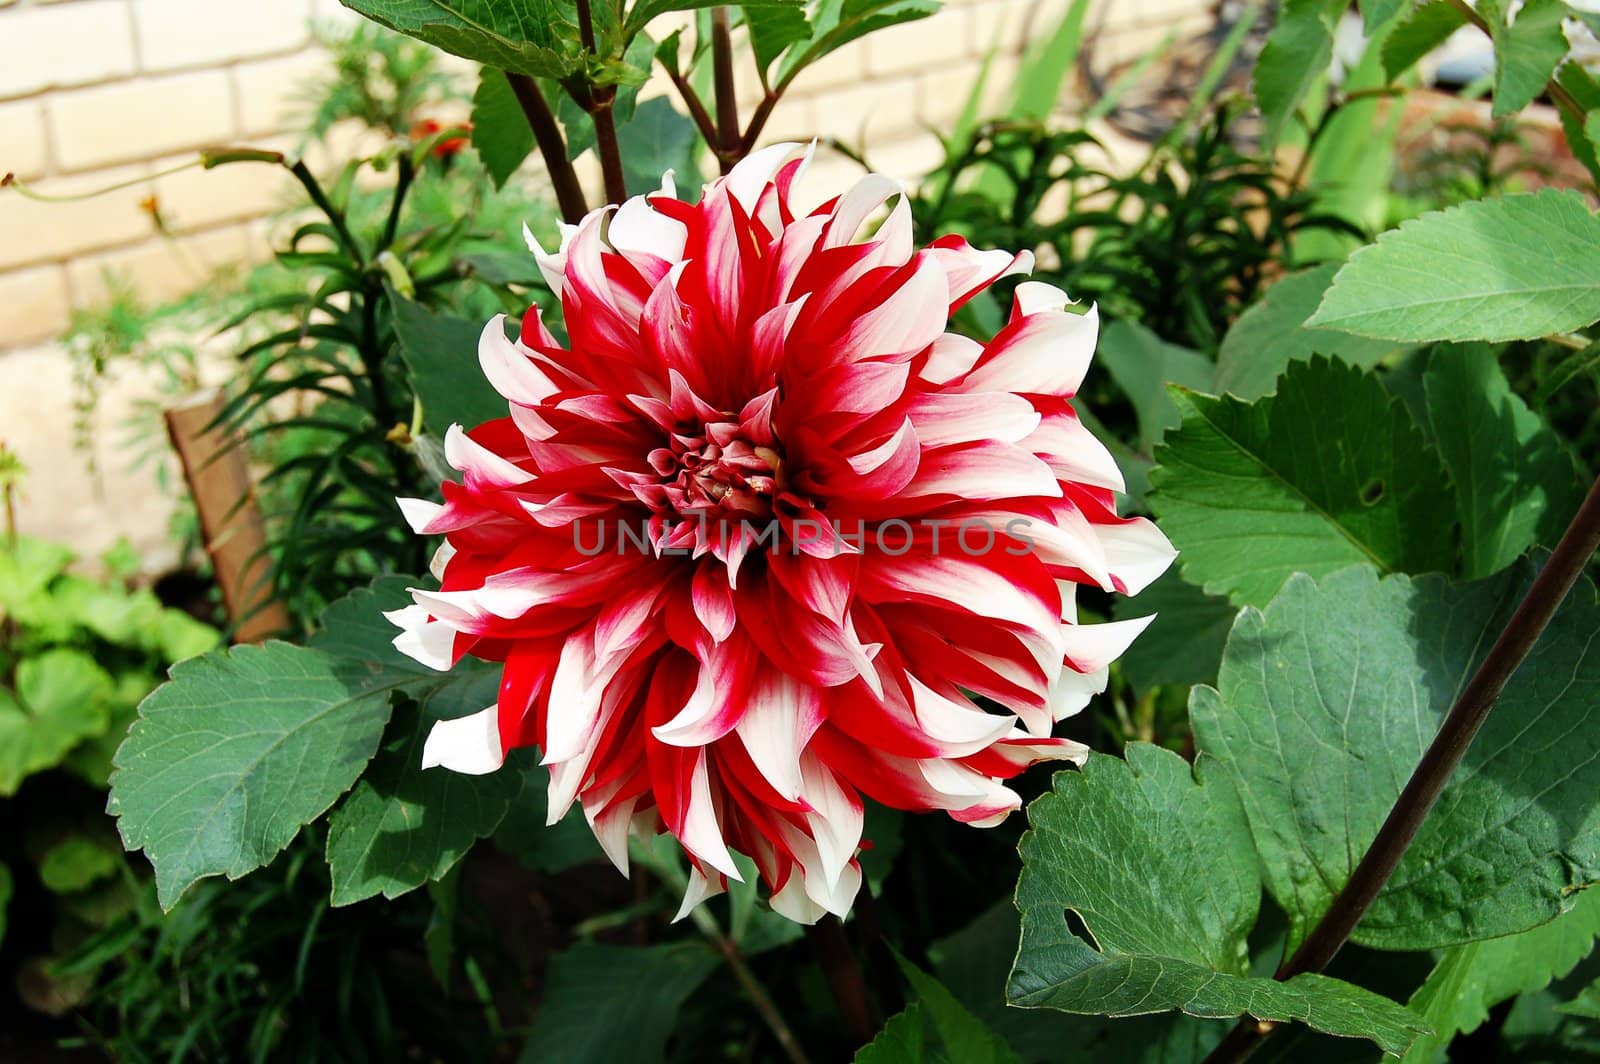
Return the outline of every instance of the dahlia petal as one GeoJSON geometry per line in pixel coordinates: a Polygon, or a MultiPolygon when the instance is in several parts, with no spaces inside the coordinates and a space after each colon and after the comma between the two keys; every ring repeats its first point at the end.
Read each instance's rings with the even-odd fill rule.
{"type": "Polygon", "coordinates": [[[1124,653],[1134,640],[1156,618],[1153,614],[1145,617],[1087,625],[1070,624],[1062,627],[1062,635],[1065,646],[1065,656],[1075,670],[1081,673],[1095,672],[1105,668],[1124,653]]]}
{"type": "Polygon", "coordinates": [[[384,613],[385,618],[404,630],[391,641],[397,651],[430,668],[440,671],[448,671],[455,662],[454,644],[457,631],[446,624],[432,621],[429,611],[423,605],[412,605],[384,613]]]}
{"type": "Polygon", "coordinates": [[[987,713],[967,699],[958,700],[938,694],[913,675],[909,678],[913,693],[912,705],[917,721],[928,736],[947,748],[949,756],[966,755],[985,748],[1012,729],[1012,718],[987,713]]]}
{"type": "Polygon", "coordinates": [[[1029,401],[1015,394],[981,392],[977,393],[929,393],[916,396],[911,402],[907,413],[923,446],[929,448],[989,440],[1005,443],[1017,443],[1027,440],[1041,422],[1041,416],[1029,401]]]}
{"type": "Polygon", "coordinates": [[[851,323],[840,343],[842,349],[857,358],[867,354],[884,357],[912,354],[928,346],[944,333],[945,314],[949,299],[948,281],[934,259],[924,256],[917,260],[908,279],[880,305],[857,318],[851,323]]]}
{"type": "Polygon", "coordinates": [[[1125,490],[1124,477],[1109,450],[1074,415],[1064,412],[1042,418],[1035,430],[1021,441],[1021,445],[1029,449],[1046,461],[1057,478],[1106,488],[1120,492],[1125,490]]]}
{"type": "Polygon", "coordinates": [[[773,891],[770,898],[771,909],[794,922],[809,926],[814,924],[828,913],[827,909],[813,901],[807,893],[803,874],[791,874],[783,886],[773,891]]]}
{"type": "Polygon", "coordinates": [[[780,672],[763,678],[751,695],[750,705],[735,730],[756,768],[779,795],[793,802],[801,797],[803,778],[800,760],[801,753],[822,720],[821,692],[813,686],[796,680],[780,672]]]}
{"type": "Polygon", "coordinates": [[[696,867],[691,865],[689,869],[687,886],[680,906],[671,922],[675,923],[681,921],[702,903],[712,897],[725,893],[720,876],[715,884],[696,867]]]}
{"type": "Polygon", "coordinates": [[[525,484],[533,479],[533,475],[475,441],[457,424],[452,424],[446,432],[445,443],[445,459],[451,467],[466,474],[469,487],[479,485],[495,488],[506,488],[525,484]]]}
{"type": "Polygon", "coordinates": [[[947,236],[934,241],[929,250],[937,257],[949,280],[951,295],[950,314],[954,312],[975,294],[1005,276],[1030,273],[1034,265],[1034,254],[1027,250],[1015,254],[1002,250],[979,251],[960,236],[947,236]]]}
{"type": "MultiPolygon", "coordinates": [[[[1022,314],[986,347],[982,358],[962,382],[962,390],[995,390],[1069,397],[1075,394],[1083,379],[1093,354],[1099,327],[1098,310],[1093,305],[1082,315],[1059,310],[1039,310],[1022,314]]],[[[1022,304],[1023,286],[1019,286],[1018,305],[1022,304]]]]}
{"type": "Polygon", "coordinates": [[[743,882],[742,875],[733,860],[722,834],[712,797],[705,751],[701,750],[695,762],[691,777],[685,817],[680,841],[692,855],[736,882],[743,882]]]}
{"type": "Polygon", "coordinates": [[[438,515],[445,509],[443,505],[426,500],[414,498],[397,498],[396,502],[405,520],[414,533],[421,535],[429,534],[429,526],[438,515]]]}
{"type": "Polygon", "coordinates": [[[805,799],[813,811],[804,815],[815,843],[824,880],[831,893],[837,889],[844,870],[853,858],[859,845],[864,824],[864,809],[858,797],[841,786],[833,775],[814,754],[809,754],[800,760],[805,799]]]}
{"type": "Polygon", "coordinates": [[[645,252],[671,263],[682,259],[689,230],[681,221],[662,214],[653,209],[645,196],[634,196],[625,201],[613,215],[606,235],[612,246],[620,251],[645,252]]]}
{"type": "Polygon", "coordinates": [[[1167,538],[1154,523],[1143,517],[1120,522],[1094,525],[1094,530],[1104,550],[1108,570],[1121,586],[1117,589],[1127,595],[1136,595],[1168,569],[1177,554],[1167,538]]]}
{"type": "Polygon", "coordinates": [[[580,631],[568,637],[563,646],[551,684],[544,756],[540,764],[548,766],[580,757],[587,748],[591,750],[599,729],[601,704],[609,682],[626,660],[626,654],[616,653],[605,659],[596,659],[592,632],[580,631]]]}
{"type": "Polygon", "coordinates": [[[780,142],[752,152],[734,166],[722,181],[731,197],[735,200],[748,212],[753,211],[762,192],[787,159],[803,146],[797,142],[780,142]]]}
{"type": "Polygon", "coordinates": [[[429,573],[437,579],[443,581],[445,573],[450,561],[457,552],[455,547],[446,540],[441,542],[430,559],[429,566],[429,573]]]}
{"type": "Polygon", "coordinates": [[[930,451],[923,454],[917,473],[901,496],[908,499],[942,496],[970,500],[989,500],[1032,497],[1056,498],[1061,496],[1061,487],[1046,463],[1018,445],[987,441],[930,451]]]}
{"type": "MultiPolygon", "coordinates": [[[[865,221],[891,197],[900,195],[904,202],[904,186],[902,182],[883,174],[869,173],[860,178],[835,204],[822,243],[822,247],[837,247],[851,242],[865,221]]],[[[903,234],[908,255],[910,251],[909,227],[903,234]]]]}
{"type": "Polygon", "coordinates": [[[691,587],[691,601],[696,616],[715,642],[720,643],[726,640],[733,631],[737,621],[732,591],[724,574],[718,573],[716,567],[703,563],[696,568],[691,587]]]}
{"type": "Polygon", "coordinates": [[[936,338],[931,347],[928,359],[918,375],[924,380],[934,384],[945,384],[954,381],[970,372],[984,352],[984,346],[977,341],[963,335],[947,332],[936,338]]]}
{"type": "Polygon", "coordinates": [[[631,878],[628,850],[628,838],[638,799],[628,799],[620,802],[599,804],[593,809],[586,799],[583,809],[591,830],[606,856],[624,877],[631,878]]]}
{"type": "Polygon", "coordinates": [[[425,741],[422,756],[421,768],[443,767],[455,772],[471,775],[482,775],[498,770],[504,761],[498,728],[497,706],[490,707],[465,717],[438,721],[432,727],[425,741]]]}
{"type": "Polygon", "coordinates": [[[536,406],[559,391],[558,387],[517,343],[507,337],[504,328],[505,314],[494,316],[481,332],[478,351],[480,367],[492,387],[501,395],[512,402],[527,406],[536,406]]]}
{"type": "Polygon", "coordinates": [[[1052,724],[1072,716],[1086,708],[1093,696],[1103,692],[1108,683],[1109,671],[1105,669],[1082,673],[1069,668],[1063,668],[1051,685],[1049,693],[1049,720],[1023,719],[1023,724],[1032,735],[1042,737],[1049,736],[1052,724]]]}

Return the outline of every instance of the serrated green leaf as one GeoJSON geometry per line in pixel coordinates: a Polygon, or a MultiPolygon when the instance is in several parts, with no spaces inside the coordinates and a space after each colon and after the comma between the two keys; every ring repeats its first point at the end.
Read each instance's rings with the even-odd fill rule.
{"type": "Polygon", "coordinates": [[[1551,190],[1468,203],[1415,218],[1380,236],[1376,243],[1356,251],[1339,273],[1309,324],[1368,336],[1413,342],[1531,339],[1585,327],[1600,318],[1600,226],[1580,192],[1551,190]]]}
{"type": "Polygon", "coordinates": [[[1524,0],[1513,17],[1503,16],[1491,24],[1495,41],[1494,54],[1495,61],[1492,115],[1497,118],[1513,114],[1525,107],[1545,91],[1546,86],[1567,54],[1569,47],[1562,25],[1566,15],[1566,5],[1559,0],[1524,0]]]}
{"type": "Polygon", "coordinates": [[[1055,1008],[1070,1012],[1127,1015],[1178,1009],[1199,1017],[1224,1018],[1248,1014],[1262,1020],[1298,1020],[1326,1033],[1371,1039],[1387,1052],[1401,1053],[1423,1028],[1401,1005],[1326,976],[1304,974],[1286,982],[1248,976],[1246,936],[1257,917],[1260,885],[1248,827],[1227,780],[1202,765],[1199,782],[1181,756],[1157,747],[1135,742],[1127,747],[1127,761],[1093,753],[1081,772],[1057,772],[1052,791],[1029,806],[1030,829],[1019,845],[1025,865],[1016,892],[1022,916],[1022,942],[1007,990],[1012,1005],[1055,1008]],[[1074,933],[1064,914],[1070,910],[1080,919],[1090,942],[1074,933]]]}
{"type": "Polygon", "coordinates": [[[758,70],[764,78],[771,65],[789,46],[810,37],[812,29],[803,4],[750,7],[743,11],[753,54],[758,70]]]}
{"type": "Polygon", "coordinates": [[[940,9],[939,0],[823,0],[810,8],[811,34],[788,49],[778,67],[776,85],[786,86],[802,69],[850,42],[887,27],[927,17],[940,9]]]}
{"type": "MultiPolygon", "coordinates": [[[[1243,802],[1269,891],[1291,919],[1291,950],[1322,915],[1373,838],[1450,706],[1531,583],[1534,566],[1526,561],[1489,580],[1453,586],[1440,576],[1379,578],[1368,566],[1355,567],[1317,582],[1305,575],[1293,576],[1263,612],[1247,608],[1234,623],[1216,688],[1195,687],[1189,704],[1197,745],[1233,781],[1243,802]]],[[[1572,890],[1600,880],[1600,736],[1593,693],[1600,685],[1600,612],[1591,583],[1576,586],[1533,651],[1507,684],[1496,706],[1394,874],[1352,937],[1357,943],[1383,949],[1420,951],[1521,932],[1556,917],[1573,903],[1572,890]]]]}
{"type": "Polygon", "coordinates": [[[1432,437],[1452,481],[1462,530],[1462,574],[1468,578],[1487,577],[1511,564],[1536,542],[1552,547],[1582,500],[1584,488],[1572,458],[1559,439],[1511,390],[1492,349],[1480,344],[1458,349],[1442,349],[1432,354],[1423,378],[1432,437]]]}
{"type": "Polygon", "coordinates": [[[1584,890],[1571,911],[1546,924],[1523,933],[1448,949],[1407,1005],[1432,1026],[1435,1034],[1417,1039],[1402,1064],[1429,1064],[1457,1033],[1470,1033],[1488,1019],[1488,1010],[1500,1002],[1525,993],[1537,991],[1571,971],[1591,951],[1600,932],[1600,889],[1584,890]]]}
{"type": "Polygon", "coordinates": [[[16,667],[14,692],[0,685],[0,798],[13,795],[26,777],[58,765],[79,743],[105,732],[111,719],[109,703],[114,690],[113,678],[90,656],[79,650],[56,648],[21,661],[16,667]]]}
{"type": "Polygon", "coordinates": [[[390,714],[390,695],[414,680],[414,674],[386,671],[310,648],[273,642],[214,652],[174,666],[171,679],[140,704],[140,716],[115,756],[108,810],[119,817],[118,829],[128,850],[143,849],[155,868],[159,900],[167,910],[200,878],[223,874],[234,880],[270,862],[306,824],[327,810],[354,782],[375,752],[390,714]]]}
{"type": "Polygon", "coordinates": [[[1276,143],[1304,97],[1315,83],[1326,74],[1332,61],[1335,21],[1346,5],[1344,0],[1286,0],[1279,13],[1277,22],[1258,56],[1253,76],[1254,92],[1263,117],[1263,141],[1268,147],[1276,143]]]}
{"type": "Polygon", "coordinates": [[[708,947],[695,941],[638,948],[579,943],[552,958],[546,980],[546,992],[520,1059],[526,1064],[560,1061],[564,1064],[658,1063],[683,1004],[720,962],[708,947]]]}
{"type": "Polygon", "coordinates": [[[1202,391],[1210,389],[1213,373],[1212,362],[1199,352],[1166,342],[1145,327],[1134,322],[1116,321],[1102,331],[1096,351],[1096,363],[1107,371],[1132,404],[1138,424],[1138,450],[1147,455],[1165,431],[1178,425],[1181,419],[1167,392],[1167,383],[1202,391]]]}
{"type": "Polygon", "coordinates": [[[422,749],[434,720],[413,706],[398,713],[395,725],[375,761],[329,818],[326,854],[332,880],[332,904],[347,905],[380,894],[391,899],[443,877],[478,839],[493,833],[521,788],[521,779],[510,771],[472,777],[444,769],[422,769],[422,749]]]}
{"type": "Polygon", "coordinates": [[[629,119],[618,128],[619,149],[622,153],[625,182],[630,195],[640,195],[659,190],[664,173],[671,169],[679,186],[692,188],[700,184],[696,156],[699,134],[693,122],[678,111],[666,97],[655,97],[640,104],[629,119]]]}
{"type": "MultiPolygon", "coordinates": [[[[664,14],[677,11],[690,11],[715,6],[719,0],[638,0],[628,14],[625,24],[625,33],[629,39],[643,30],[654,19],[664,14]]],[[[804,0],[748,0],[735,6],[750,11],[794,10],[804,13],[804,0]]]]}
{"type": "Polygon", "coordinates": [[[1358,5],[1363,21],[1363,27],[1366,34],[1373,35],[1383,24],[1396,15],[1408,4],[1410,0],[1361,0],[1358,5]]]}
{"type": "Polygon", "coordinates": [[[1320,359],[1291,365],[1275,394],[1250,403],[1189,393],[1176,395],[1184,425],[1158,448],[1149,501],[1174,545],[1186,580],[1238,604],[1264,605],[1292,573],[1326,574],[1355,563],[1372,562],[1384,571],[1419,572],[1450,569],[1454,556],[1450,493],[1438,458],[1426,445],[1405,410],[1388,396],[1375,376],[1344,365],[1320,359]]]}
{"type": "Polygon", "coordinates": [[[1438,47],[1466,23],[1465,15],[1449,0],[1430,0],[1417,6],[1392,31],[1382,48],[1382,60],[1386,76],[1393,81],[1438,47]]]}
{"type": "MultiPolygon", "coordinates": [[[[562,78],[577,69],[582,48],[571,7],[548,0],[339,0],[345,6],[378,23],[462,57],[500,69],[541,77],[562,78]]],[[[610,5],[595,5],[596,14],[603,17],[611,13],[610,5]]]]}
{"type": "Polygon", "coordinates": [[[1337,262],[1288,275],[1269,287],[1263,299],[1245,311],[1227,332],[1219,348],[1213,387],[1202,389],[1251,401],[1274,391],[1277,380],[1292,362],[1309,360],[1316,355],[1328,356],[1359,367],[1372,367],[1409,349],[1410,345],[1356,336],[1332,330],[1309,327],[1305,324],[1316,310],[1339,268],[1337,262]]]}
{"type": "Polygon", "coordinates": [[[530,126],[503,71],[484,66],[480,72],[479,82],[472,101],[472,121],[471,142],[496,186],[503,187],[508,178],[516,171],[535,147],[535,139],[530,126]]]}
{"type": "Polygon", "coordinates": [[[508,416],[507,402],[494,391],[479,367],[477,351],[484,324],[444,315],[391,292],[396,335],[414,392],[421,400],[424,426],[433,434],[442,438],[452,423],[470,429],[486,421],[508,416]]]}
{"type": "Polygon", "coordinates": [[[103,842],[80,835],[72,835],[57,842],[46,851],[38,866],[39,880],[45,888],[56,894],[68,894],[80,891],[115,873],[121,864],[121,856],[103,842]]]}
{"type": "Polygon", "coordinates": [[[974,1064],[1018,1064],[1018,1058],[1005,1041],[963,1006],[960,1002],[940,981],[896,954],[896,959],[903,974],[914,990],[946,1053],[952,1061],[974,1064]]]}
{"type": "Polygon", "coordinates": [[[928,1060],[927,1035],[929,1024],[926,1007],[919,1002],[914,1002],[887,1020],[882,1029],[872,1041],[859,1049],[853,1058],[854,1064],[921,1064],[928,1060]]]}
{"type": "Polygon", "coordinates": [[[1155,619],[1118,661],[1137,694],[1163,684],[1214,683],[1228,633],[1238,609],[1225,598],[1210,595],[1186,581],[1174,570],[1169,570],[1133,598],[1117,597],[1112,606],[1115,619],[1130,619],[1155,615],[1155,619]]]}

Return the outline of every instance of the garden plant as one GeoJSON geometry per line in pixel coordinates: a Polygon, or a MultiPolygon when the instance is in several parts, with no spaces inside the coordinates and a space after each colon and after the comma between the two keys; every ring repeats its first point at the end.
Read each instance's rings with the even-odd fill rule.
{"type": "Polygon", "coordinates": [[[1600,538],[1600,83],[1572,49],[1600,17],[1561,0],[1295,0],[1237,5],[1189,99],[1132,167],[1111,162],[1096,136],[1132,83],[1119,78],[1068,124],[1052,114],[1091,39],[1083,0],[1042,31],[994,114],[979,84],[934,170],[910,185],[870,172],[873,144],[837,145],[864,173],[819,189],[818,143],[771,143],[763,130],[790,85],[837,48],[937,10],[935,0],[543,0],[343,0],[366,18],[311,108],[310,136],[355,118],[382,144],[331,175],[281,151],[219,145],[197,165],[282,167],[303,200],[275,260],[209,322],[236,342],[239,369],[219,422],[259,461],[275,593],[296,625],[282,640],[215,649],[200,622],[67,574],[61,552],[12,534],[0,559],[0,801],[50,802],[39,772],[102,781],[126,859],[92,825],[46,852],[19,836],[0,852],[0,935],[13,882],[44,883],[73,927],[34,972],[77,1018],[76,1040],[122,1059],[658,1061],[1583,1060],[1600,1049],[1600,606],[1593,581],[1600,538]],[[1401,110],[1427,54],[1463,29],[1494,49],[1483,136],[1443,178],[1401,177],[1401,110]],[[468,123],[427,119],[449,96],[433,48],[481,65],[468,123]],[[1557,117],[1572,159],[1504,161],[1532,110],[1557,117]],[[1343,19],[1360,20],[1364,51],[1329,73],[1343,19]],[[118,900],[95,909],[79,895],[115,876],[118,900]],[[548,196],[527,192],[527,159],[548,175],[548,196]],[[656,68],[675,95],[638,97],[656,68]]]}

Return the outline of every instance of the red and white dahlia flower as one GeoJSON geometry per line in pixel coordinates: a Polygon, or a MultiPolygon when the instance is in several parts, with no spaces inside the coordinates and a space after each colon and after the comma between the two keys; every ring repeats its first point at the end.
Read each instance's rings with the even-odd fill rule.
{"type": "Polygon", "coordinates": [[[1031,255],[978,250],[954,236],[915,250],[904,196],[868,240],[856,240],[866,221],[901,192],[896,181],[869,174],[842,196],[798,217],[789,193],[805,162],[786,144],[753,154],[689,205],[664,192],[591,213],[537,262],[561,298],[569,344],[563,348],[532,308],[512,340],[498,317],[481,334],[481,369],[509,403],[509,417],[447,434],[446,458],[463,480],[443,484],[444,504],[401,500],[416,532],[446,537],[434,564],[440,590],[413,589],[414,605],[391,614],[400,650],[442,671],[467,654],[505,663],[497,706],[433,726],[423,760],[465,773],[493,772],[513,748],[537,745],[548,768],[551,823],[578,800],[606,854],[626,873],[628,832],[671,832],[687,853],[692,877],[681,915],[741,875],[732,852],[752,858],[777,910],[800,922],[846,912],[859,888],[864,796],[903,811],[944,810],[960,821],[992,826],[1021,804],[1003,782],[1041,759],[1083,760],[1085,747],[1050,733],[1106,685],[1106,670],[1148,620],[1075,624],[1077,584],[1134,594],[1164,570],[1175,552],[1150,521],[1117,516],[1118,467],[1069,406],[1096,345],[1097,312],[1069,312],[1067,295],[1041,282],[1018,285],[1008,324],[986,344],[944,330],[952,311],[998,278],[1031,269],[1031,255]]]}

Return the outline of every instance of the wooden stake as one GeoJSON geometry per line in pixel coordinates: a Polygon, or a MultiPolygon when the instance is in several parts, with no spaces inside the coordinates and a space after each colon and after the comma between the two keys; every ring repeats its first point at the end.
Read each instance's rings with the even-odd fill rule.
{"type": "Polygon", "coordinates": [[[217,390],[200,393],[166,412],[166,426],[195,503],[206,550],[212,561],[236,643],[251,643],[289,632],[291,625],[285,606],[273,598],[264,526],[243,452],[221,429],[207,430],[223,408],[223,398],[217,390]]]}

